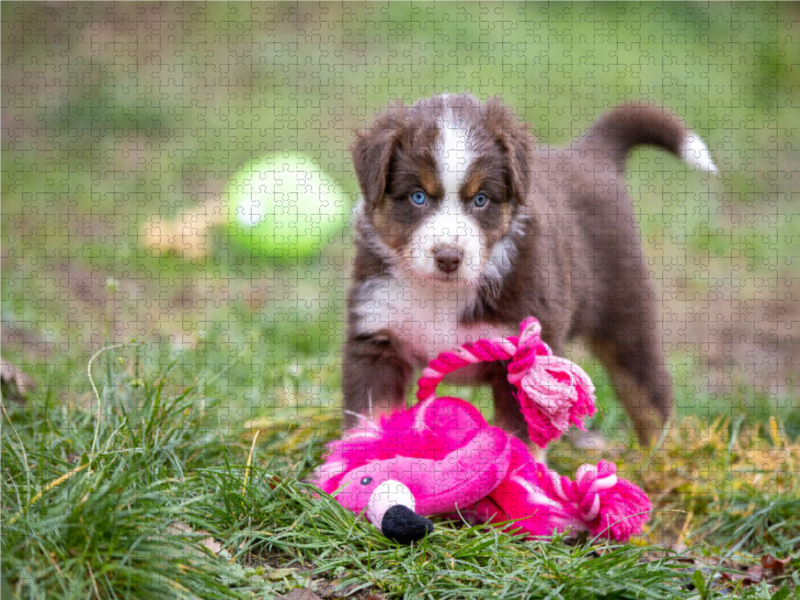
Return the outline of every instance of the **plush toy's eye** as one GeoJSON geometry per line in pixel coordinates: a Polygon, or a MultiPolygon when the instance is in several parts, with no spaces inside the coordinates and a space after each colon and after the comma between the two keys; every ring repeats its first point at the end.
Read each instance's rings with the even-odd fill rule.
{"type": "Polygon", "coordinates": [[[425,204],[427,200],[427,196],[422,191],[416,191],[411,197],[412,202],[417,205],[421,206],[425,204]]]}
{"type": "Polygon", "coordinates": [[[478,193],[480,194],[476,195],[473,202],[475,207],[480,208],[484,206],[488,203],[488,199],[486,195],[482,193],[478,193]]]}
{"type": "Polygon", "coordinates": [[[373,480],[373,478],[369,477],[365,477],[361,479],[360,483],[365,486],[370,484],[373,480]]]}

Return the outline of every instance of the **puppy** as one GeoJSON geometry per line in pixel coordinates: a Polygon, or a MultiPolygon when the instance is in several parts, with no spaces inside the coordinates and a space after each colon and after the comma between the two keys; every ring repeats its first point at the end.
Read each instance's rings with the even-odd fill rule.
{"type": "MultiPolygon", "coordinates": [[[[559,355],[568,339],[583,338],[609,370],[615,389],[644,444],[654,443],[673,411],[671,383],[663,352],[658,293],[647,266],[624,175],[627,150],[647,143],[664,148],[699,169],[717,172],[706,146],[679,118],[664,109],[630,102],[602,116],[582,137],[563,150],[539,146],[525,125],[497,100],[482,104],[469,95],[445,95],[419,101],[410,107],[399,104],[384,111],[370,130],[358,133],[351,152],[363,197],[358,208],[356,253],[347,308],[348,323],[343,360],[344,428],[403,405],[415,367],[422,367],[438,353],[481,338],[518,334],[518,323],[530,314],[541,320],[544,341],[559,355]]],[[[484,364],[460,377],[457,383],[491,385],[497,425],[527,441],[526,426],[506,375],[505,363],[484,364]]]]}

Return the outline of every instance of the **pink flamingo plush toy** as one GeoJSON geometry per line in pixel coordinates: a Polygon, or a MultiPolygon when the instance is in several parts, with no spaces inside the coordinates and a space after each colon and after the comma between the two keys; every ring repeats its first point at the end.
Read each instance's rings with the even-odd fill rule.
{"type": "Polygon", "coordinates": [[[434,390],[448,373],[481,361],[510,360],[508,380],[518,388],[518,398],[532,441],[542,447],[565,432],[571,422],[583,430],[583,420],[594,413],[594,387],[585,372],[576,364],[554,355],[540,337],[541,328],[537,320],[531,316],[520,325],[521,336],[481,340],[438,355],[419,378],[418,405],[381,417],[378,423],[365,422],[329,444],[327,458],[315,473],[313,482],[324,491],[334,495],[343,506],[367,517],[384,535],[403,544],[422,539],[434,526],[427,516],[459,512],[474,523],[516,521],[507,527],[529,536],[544,537],[563,531],[582,532],[623,542],[642,531],[652,506],[641,488],[617,476],[615,464],[581,465],[574,481],[535,461],[524,444],[499,428],[488,425],[478,410],[466,401],[453,397],[438,398],[434,390]]]}

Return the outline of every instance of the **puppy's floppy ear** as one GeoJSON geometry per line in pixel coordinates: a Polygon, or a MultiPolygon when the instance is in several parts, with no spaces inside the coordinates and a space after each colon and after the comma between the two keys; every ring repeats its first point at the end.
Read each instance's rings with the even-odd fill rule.
{"type": "Polygon", "coordinates": [[[530,178],[529,167],[534,138],[532,134],[528,132],[526,124],[519,121],[513,114],[510,109],[495,99],[490,99],[486,105],[486,126],[491,131],[503,150],[506,166],[505,178],[511,197],[520,204],[525,204],[530,178]]]}
{"type": "Polygon", "coordinates": [[[356,173],[360,186],[368,205],[372,208],[376,206],[382,198],[386,187],[389,165],[399,137],[399,129],[385,122],[377,122],[375,128],[366,132],[356,132],[357,138],[350,148],[356,173]]]}

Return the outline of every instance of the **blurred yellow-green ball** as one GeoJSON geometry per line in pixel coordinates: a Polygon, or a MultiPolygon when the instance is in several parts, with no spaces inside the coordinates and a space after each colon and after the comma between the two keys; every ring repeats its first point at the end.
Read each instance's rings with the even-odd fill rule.
{"type": "Polygon", "coordinates": [[[262,253],[268,256],[292,258],[315,256],[333,238],[341,233],[345,223],[346,212],[344,195],[339,185],[318,166],[308,155],[294,152],[283,152],[264,156],[245,165],[230,179],[226,194],[229,231],[236,244],[262,253]]]}

